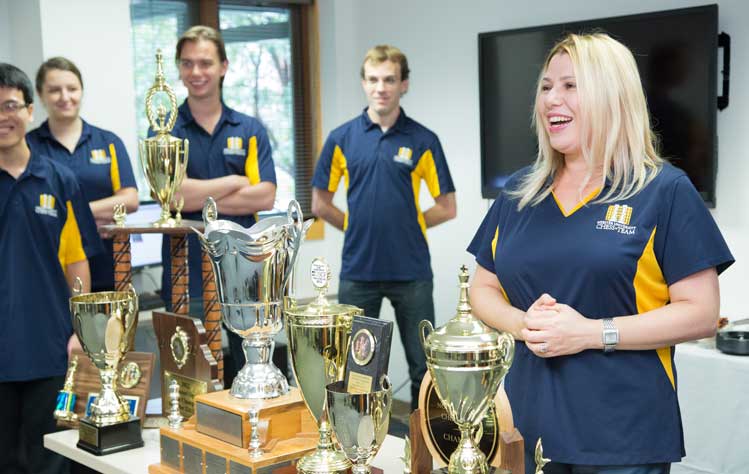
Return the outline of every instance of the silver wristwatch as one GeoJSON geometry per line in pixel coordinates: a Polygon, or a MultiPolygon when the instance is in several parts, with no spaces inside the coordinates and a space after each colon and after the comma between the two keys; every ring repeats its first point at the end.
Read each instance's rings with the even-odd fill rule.
{"type": "Polygon", "coordinates": [[[619,342],[619,332],[617,328],[614,323],[612,318],[604,318],[602,321],[603,323],[602,340],[604,352],[610,352],[614,351],[619,342]]]}

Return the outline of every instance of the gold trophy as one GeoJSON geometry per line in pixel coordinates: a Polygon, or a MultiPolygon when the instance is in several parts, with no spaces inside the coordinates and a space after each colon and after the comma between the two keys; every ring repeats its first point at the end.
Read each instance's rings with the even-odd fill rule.
{"type": "Polygon", "coordinates": [[[96,455],[103,455],[143,446],[139,417],[131,415],[127,404],[117,392],[118,372],[118,365],[125,355],[132,347],[138,316],[138,298],[131,284],[129,291],[112,291],[76,294],[69,299],[74,331],[78,338],[84,351],[100,372],[101,390],[90,408],[90,416],[80,419],[78,447],[96,455]]]}
{"type": "Polygon", "coordinates": [[[435,332],[430,322],[424,320],[420,324],[420,336],[430,374],[434,382],[437,394],[451,419],[457,424],[461,432],[461,440],[449,460],[448,474],[484,474],[490,472],[486,457],[479,449],[473,436],[496,394],[501,382],[511,365],[514,353],[514,339],[510,334],[498,332],[489,328],[471,314],[471,308],[468,297],[469,277],[467,267],[462,265],[459,277],[460,285],[460,297],[456,316],[435,332]]]}
{"type": "Polygon", "coordinates": [[[389,424],[392,401],[392,388],[387,376],[383,376],[381,381],[379,390],[367,393],[350,393],[345,390],[343,381],[332,383],[326,387],[327,399],[327,406],[331,425],[342,450],[353,464],[351,470],[352,474],[370,474],[371,470],[369,464],[379,450],[387,434],[389,424]]]}
{"type": "Polygon", "coordinates": [[[74,384],[74,378],[78,363],[78,357],[77,355],[72,358],[69,364],[65,380],[63,389],[58,392],[57,403],[54,413],[55,419],[62,421],[74,422],[78,420],[78,416],[74,413],[74,409],[76,400],[76,395],[73,390],[74,384]]]}
{"type": "Polygon", "coordinates": [[[146,113],[151,129],[155,132],[155,136],[140,140],[139,145],[140,158],[144,173],[154,197],[160,204],[162,209],[159,220],[152,224],[156,227],[173,227],[180,224],[181,198],[175,199],[177,193],[186,174],[188,159],[189,141],[185,139],[180,139],[170,135],[176,121],[178,113],[177,100],[173,91],[167,83],[163,70],[163,62],[161,50],[157,50],[156,56],[157,66],[155,82],[148,91],[146,97],[146,113]],[[167,94],[170,107],[168,111],[163,104],[159,105],[154,112],[153,101],[157,93],[167,94]],[[178,219],[171,217],[170,205],[176,203],[178,219]]]}
{"type": "Polygon", "coordinates": [[[308,409],[312,414],[319,427],[319,440],[317,450],[301,458],[297,465],[298,472],[303,474],[336,473],[344,473],[351,465],[345,454],[337,450],[332,440],[331,430],[326,411],[326,385],[343,380],[350,343],[353,316],[362,314],[362,310],[352,305],[331,304],[325,297],[330,278],[330,267],[321,259],[315,259],[312,263],[311,274],[313,284],[319,295],[307,306],[285,308],[289,352],[294,375],[308,409]]]}

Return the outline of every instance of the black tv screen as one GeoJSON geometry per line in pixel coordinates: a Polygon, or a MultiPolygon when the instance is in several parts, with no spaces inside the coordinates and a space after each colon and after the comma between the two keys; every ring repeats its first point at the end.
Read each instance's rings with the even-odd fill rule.
{"type": "Polygon", "coordinates": [[[601,31],[609,34],[631,49],[636,59],[647,98],[652,125],[659,139],[658,150],[663,157],[686,172],[708,205],[714,206],[717,163],[717,140],[716,129],[717,99],[718,11],[717,4],[699,7],[479,34],[479,64],[482,192],[483,198],[494,198],[512,173],[534,161],[537,154],[537,140],[531,121],[537,80],[546,55],[552,46],[567,33],[601,31]]]}

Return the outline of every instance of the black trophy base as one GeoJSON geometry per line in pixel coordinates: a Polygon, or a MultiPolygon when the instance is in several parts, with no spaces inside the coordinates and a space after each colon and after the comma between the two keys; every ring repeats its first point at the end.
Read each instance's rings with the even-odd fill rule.
{"type": "Polygon", "coordinates": [[[86,418],[80,420],[79,429],[79,441],[76,447],[98,456],[105,455],[136,448],[143,447],[144,443],[142,438],[140,421],[138,417],[131,417],[128,421],[114,424],[99,426],[93,424],[86,418]]]}

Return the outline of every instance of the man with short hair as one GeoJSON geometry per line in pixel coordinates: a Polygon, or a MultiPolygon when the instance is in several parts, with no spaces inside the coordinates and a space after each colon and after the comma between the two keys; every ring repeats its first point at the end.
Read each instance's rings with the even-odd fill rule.
{"type": "Polygon", "coordinates": [[[408,90],[409,69],[405,55],[394,46],[380,45],[368,50],[361,68],[362,86],[369,104],[361,115],[331,132],[321,153],[313,179],[313,213],[345,233],[339,292],[339,302],[359,306],[367,317],[378,317],[382,300],[387,297],[392,303],[409,367],[412,408],[416,407],[420,383],[426,369],[425,358],[418,337],[418,324],[423,318],[434,323],[433,285],[426,229],[454,218],[456,214],[455,190],[439,139],[434,133],[407,116],[400,106],[400,99],[408,90]],[[348,213],[338,209],[332,201],[342,177],[347,195],[348,213]],[[418,205],[422,179],[434,200],[434,205],[423,213],[418,205]]]}
{"type": "MultiPolygon", "coordinates": [[[[228,67],[225,45],[218,31],[206,26],[194,26],[185,32],[178,41],[175,55],[180,77],[188,92],[188,97],[179,109],[175,126],[171,133],[176,137],[189,139],[189,157],[186,176],[178,193],[184,200],[183,218],[202,220],[201,213],[205,200],[210,196],[216,201],[220,219],[227,219],[245,227],[255,224],[255,212],[273,209],[276,190],[276,180],[270,142],[264,126],[256,119],[232,109],[222,102],[221,86],[228,67]]],[[[190,313],[203,319],[201,249],[196,235],[189,235],[188,242],[190,313]]],[[[162,279],[162,297],[168,305],[171,301],[170,248],[167,235],[162,245],[163,274],[162,279]]],[[[239,371],[245,362],[240,337],[229,331],[229,341],[235,368],[239,371]]]]}
{"type": "Polygon", "coordinates": [[[57,393],[63,387],[70,351],[81,346],[73,332],[68,300],[77,277],[83,281],[82,290],[88,292],[90,284],[88,258],[103,251],[93,216],[73,174],[68,168],[29,149],[25,137],[33,112],[33,90],[29,78],[16,66],[0,63],[0,276],[0,392],[0,473],[60,473],[68,470],[65,459],[43,448],[43,435],[55,430],[54,413],[57,393]]]}

